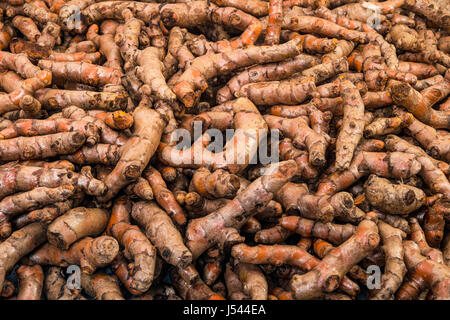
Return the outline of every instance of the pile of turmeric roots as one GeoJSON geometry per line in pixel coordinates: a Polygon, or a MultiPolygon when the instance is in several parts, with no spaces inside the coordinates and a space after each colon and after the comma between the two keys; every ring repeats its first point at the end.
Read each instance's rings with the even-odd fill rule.
{"type": "Polygon", "coordinates": [[[450,299],[450,5],[448,0],[223,0],[197,1],[3,0],[0,9],[0,299],[69,300],[104,299],[191,300],[396,299],[450,299]]]}

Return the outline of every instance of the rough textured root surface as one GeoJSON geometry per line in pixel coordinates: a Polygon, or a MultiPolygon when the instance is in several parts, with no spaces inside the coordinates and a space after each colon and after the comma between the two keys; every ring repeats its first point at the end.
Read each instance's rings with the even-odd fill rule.
{"type": "Polygon", "coordinates": [[[0,286],[2,289],[6,274],[10,271],[19,260],[37,247],[44,243],[46,239],[45,232],[45,227],[38,223],[33,223],[12,233],[11,236],[1,243],[0,244],[0,286]]]}
{"type": "Polygon", "coordinates": [[[26,266],[22,265],[16,271],[19,281],[17,300],[40,300],[43,289],[44,281],[44,273],[40,265],[30,266],[26,266]]]}
{"type": "Polygon", "coordinates": [[[5,161],[23,160],[38,159],[42,159],[73,153],[83,145],[86,139],[85,135],[76,131],[74,132],[65,132],[33,137],[21,137],[5,140],[0,140],[0,160],[5,161]]]}
{"type": "Polygon", "coordinates": [[[450,91],[450,82],[444,79],[443,83],[432,86],[426,89],[420,93],[406,83],[399,83],[393,84],[390,88],[390,93],[391,91],[393,101],[398,105],[403,106],[421,121],[434,127],[435,128],[439,128],[450,129],[450,116],[444,112],[432,109],[432,106],[437,102],[446,96],[447,96],[450,91]]]}
{"type": "MultiPolygon", "coordinates": [[[[113,235],[125,249],[125,254],[127,258],[133,261],[133,268],[129,269],[127,265],[124,271],[128,276],[124,284],[131,293],[138,294],[146,292],[151,286],[154,276],[156,260],[156,250],[144,234],[140,230],[137,226],[130,224],[130,212],[132,208],[131,203],[123,197],[116,200],[107,228],[109,234],[113,235]]],[[[116,275],[120,278],[119,273],[116,269],[116,275]]]]}
{"type": "Polygon", "coordinates": [[[45,265],[51,265],[65,267],[73,264],[80,265],[82,272],[85,273],[92,274],[98,268],[100,268],[110,264],[117,255],[119,251],[119,244],[114,238],[107,236],[101,236],[96,238],[86,237],[72,244],[68,250],[62,250],[47,243],[36,251],[31,254],[27,258],[31,263],[45,265]]]}
{"type": "Polygon", "coordinates": [[[242,238],[237,231],[247,220],[250,217],[256,213],[253,208],[265,205],[272,199],[274,194],[292,177],[297,169],[295,162],[290,160],[275,165],[271,171],[253,182],[241,193],[237,197],[220,209],[202,218],[191,220],[188,225],[186,233],[187,244],[195,258],[217,242],[223,247],[229,243],[242,242],[242,238]]]}
{"type": "Polygon", "coordinates": [[[246,70],[230,79],[226,85],[217,92],[217,102],[222,103],[232,99],[235,93],[245,84],[250,83],[281,80],[287,78],[295,73],[317,64],[319,60],[312,56],[304,54],[299,54],[290,60],[284,61],[278,63],[268,64],[252,67],[246,70]]]}
{"type": "Polygon", "coordinates": [[[114,276],[107,275],[102,273],[97,273],[93,275],[83,274],[81,276],[81,285],[88,295],[95,298],[97,300],[124,300],[119,285],[117,278],[114,276]]]}
{"type": "Polygon", "coordinates": [[[300,53],[300,45],[298,40],[294,40],[281,45],[269,47],[250,47],[247,49],[236,49],[225,54],[212,54],[199,57],[193,60],[189,67],[184,72],[174,85],[173,90],[179,99],[183,102],[186,107],[193,107],[200,95],[207,87],[206,81],[211,78],[217,75],[217,72],[224,72],[228,73],[238,68],[250,65],[256,62],[262,63],[277,62],[296,55],[300,53]],[[222,65],[227,66],[225,70],[222,65]]]}
{"type": "Polygon", "coordinates": [[[276,200],[282,204],[288,214],[298,212],[304,217],[310,219],[319,220],[323,222],[331,222],[336,217],[338,217],[345,221],[346,220],[355,222],[362,218],[355,209],[352,197],[349,193],[343,192],[338,193],[332,196],[318,196],[311,194],[305,184],[296,184],[289,182],[279,190],[276,196],[276,200]]]}
{"type": "Polygon", "coordinates": [[[434,261],[441,263],[443,262],[443,256],[442,252],[438,249],[430,247],[426,239],[425,234],[417,219],[415,218],[410,218],[409,221],[411,231],[410,235],[410,239],[416,243],[419,247],[421,254],[434,261]]]}
{"type": "MultiPolygon", "coordinates": [[[[22,191],[28,191],[38,187],[43,187],[52,188],[67,184],[73,185],[76,189],[80,189],[90,195],[101,195],[107,190],[102,182],[93,178],[88,166],[79,173],[73,172],[73,168],[43,167],[35,162],[27,163],[23,162],[20,164],[16,164],[6,168],[0,168],[0,178],[4,183],[0,192],[0,198],[22,191]]],[[[44,162],[44,164],[51,166],[50,163],[44,162]]]]}
{"type": "Polygon", "coordinates": [[[425,193],[420,189],[410,186],[402,184],[393,184],[387,179],[378,177],[375,175],[371,175],[367,180],[365,187],[366,188],[365,193],[366,198],[372,206],[388,214],[394,214],[407,215],[421,207],[425,201],[425,193]]]}
{"type": "Polygon", "coordinates": [[[269,126],[273,130],[280,130],[287,136],[292,139],[294,146],[299,148],[306,147],[309,153],[309,161],[313,166],[320,167],[326,163],[325,155],[329,142],[329,136],[326,134],[319,134],[310,128],[303,117],[299,117],[291,119],[288,119],[270,115],[265,115],[264,118],[269,126]]]}
{"type": "Polygon", "coordinates": [[[339,191],[347,188],[353,184],[362,177],[371,173],[375,174],[382,177],[393,177],[399,179],[404,179],[412,176],[418,173],[422,168],[421,163],[417,160],[415,155],[402,152],[393,152],[389,153],[379,152],[359,152],[354,158],[348,170],[340,172],[334,172],[320,182],[316,193],[320,195],[327,194],[333,194],[339,191]]]}
{"type": "Polygon", "coordinates": [[[262,271],[256,266],[251,264],[243,263],[239,263],[236,267],[236,273],[241,281],[243,285],[243,291],[253,300],[267,300],[268,292],[268,286],[267,281],[262,271]]]}
{"type": "Polygon", "coordinates": [[[193,176],[191,182],[191,188],[202,196],[210,197],[215,198],[233,198],[238,190],[239,190],[240,184],[239,178],[235,175],[230,174],[223,170],[219,169],[211,173],[209,170],[202,168],[196,170],[193,176]]]}
{"type": "Polygon", "coordinates": [[[102,232],[105,228],[107,223],[109,214],[106,210],[93,208],[78,207],[68,211],[63,215],[55,219],[47,228],[47,237],[50,244],[61,249],[67,250],[71,244],[84,237],[89,236],[96,236],[102,232]]]}
{"type": "MultiPolygon", "coordinates": [[[[244,244],[240,244],[233,246],[231,254],[239,263],[262,264],[269,264],[277,266],[285,265],[285,264],[297,267],[304,271],[310,271],[321,262],[319,259],[311,255],[304,249],[298,246],[286,245],[273,245],[269,246],[265,245],[259,245],[255,247],[250,247],[244,244]]],[[[340,286],[342,290],[353,296],[359,291],[359,287],[346,277],[344,277],[340,286]]]]}
{"type": "Polygon", "coordinates": [[[50,267],[47,271],[45,276],[45,280],[44,287],[46,296],[48,300],[85,300],[85,298],[80,294],[80,290],[75,288],[71,290],[67,284],[67,280],[65,279],[63,269],[58,267],[50,267]]]}
{"type": "Polygon", "coordinates": [[[137,58],[137,62],[139,66],[136,70],[137,75],[141,80],[144,83],[148,85],[151,91],[148,94],[152,93],[159,99],[172,103],[176,102],[176,96],[168,86],[166,82],[162,73],[163,68],[163,64],[161,60],[160,51],[156,48],[150,47],[143,50],[139,53],[137,58]]]}
{"type": "Polygon", "coordinates": [[[36,92],[36,99],[46,108],[50,110],[61,110],[66,107],[74,105],[85,110],[95,109],[99,109],[107,111],[114,111],[120,109],[125,109],[127,104],[127,95],[123,93],[86,91],[84,90],[79,91],[55,89],[49,89],[41,89],[36,92]]]}
{"type": "Polygon", "coordinates": [[[158,151],[160,160],[164,163],[176,167],[195,168],[206,167],[213,170],[220,169],[226,169],[231,173],[235,174],[240,173],[249,165],[251,160],[255,157],[258,151],[258,146],[267,135],[268,131],[266,122],[255,105],[249,100],[245,98],[239,98],[211,108],[212,112],[225,112],[230,113],[233,117],[235,133],[232,137],[219,152],[212,152],[204,146],[205,140],[211,139],[208,130],[192,144],[188,149],[180,150],[164,142],[160,144],[158,151]]]}
{"type": "Polygon", "coordinates": [[[145,231],[147,236],[152,242],[158,250],[162,258],[170,264],[182,268],[187,267],[192,261],[192,255],[188,248],[184,245],[182,237],[167,214],[154,202],[138,202],[133,205],[133,207],[131,215],[145,231]]]}
{"type": "Polygon", "coordinates": [[[75,121],[71,119],[63,119],[47,120],[17,120],[9,127],[0,131],[0,139],[8,139],[15,138],[19,136],[32,136],[54,134],[60,132],[69,132],[76,131],[82,133],[86,136],[86,143],[90,145],[96,144],[100,140],[99,132],[99,128],[94,125],[85,121],[75,121]]]}
{"type": "Polygon", "coordinates": [[[154,193],[156,202],[164,209],[177,225],[182,225],[186,224],[186,219],[185,214],[183,210],[175,199],[173,193],[167,188],[166,184],[157,170],[149,166],[144,173],[144,176],[149,183],[154,193]]]}
{"type": "Polygon", "coordinates": [[[263,229],[255,233],[254,237],[255,243],[270,244],[274,244],[281,243],[285,240],[291,235],[292,235],[292,232],[284,228],[280,225],[277,225],[271,228],[263,229]]]}
{"type": "Polygon", "coordinates": [[[125,186],[139,177],[157,148],[166,122],[158,112],[143,106],[138,106],[133,114],[134,120],[133,137],[128,140],[121,150],[121,156],[119,162],[111,173],[106,177],[104,182],[108,188],[108,192],[102,198],[103,202],[109,200],[117,194],[121,188],[125,186]]]}
{"type": "Polygon", "coordinates": [[[279,43],[280,35],[282,25],[283,15],[283,1],[277,0],[271,0],[269,6],[269,13],[268,24],[264,41],[265,45],[273,45],[279,43]]]}
{"type": "Polygon", "coordinates": [[[381,289],[376,293],[373,299],[380,300],[393,300],[395,293],[400,286],[406,273],[406,267],[404,261],[404,251],[402,241],[405,238],[406,234],[400,230],[392,227],[383,221],[379,221],[378,226],[383,244],[383,250],[385,254],[386,260],[385,270],[382,279],[381,289]]]}
{"type": "Polygon", "coordinates": [[[433,206],[429,208],[424,218],[423,225],[425,234],[427,241],[432,247],[439,248],[444,236],[445,223],[445,217],[449,215],[450,209],[448,201],[444,200],[437,200],[433,206]]]}
{"type": "MultiPolygon", "coordinates": [[[[319,258],[323,259],[328,253],[335,248],[333,245],[326,241],[321,239],[315,239],[313,246],[314,252],[319,258]]],[[[349,270],[348,275],[351,279],[357,281],[363,285],[367,285],[368,275],[362,267],[358,265],[355,265],[349,270]]],[[[344,277],[341,287],[346,279],[344,277]]],[[[355,293],[349,295],[354,296],[357,292],[355,293]]],[[[343,291],[345,291],[343,286],[343,291]]]]}
{"type": "Polygon", "coordinates": [[[195,268],[191,265],[192,272],[194,275],[194,279],[187,279],[183,278],[182,272],[179,268],[177,272],[174,268],[171,273],[171,278],[173,279],[175,288],[176,288],[182,298],[186,300],[223,300],[225,298],[215,292],[207,285],[203,282],[195,268]]]}
{"type": "Polygon", "coordinates": [[[342,170],[348,169],[353,158],[354,151],[363,134],[364,124],[363,115],[364,117],[364,105],[358,90],[356,88],[350,81],[346,80],[341,81],[340,88],[341,94],[344,101],[344,112],[343,121],[336,143],[336,165],[337,169],[342,170]]]}
{"type": "Polygon", "coordinates": [[[234,300],[243,300],[247,299],[247,295],[243,292],[243,285],[238,276],[233,270],[233,269],[229,263],[227,263],[224,275],[226,287],[227,288],[228,298],[234,300]]]}
{"type": "Polygon", "coordinates": [[[294,216],[289,216],[280,218],[280,225],[284,228],[299,234],[304,237],[315,237],[330,241],[335,244],[340,244],[345,241],[349,238],[354,234],[356,230],[355,226],[351,224],[347,224],[343,225],[330,223],[324,223],[294,216]]]}
{"type": "Polygon", "coordinates": [[[339,285],[344,275],[348,272],[351,267],[367,256],[370,250],[378,246],[380,239],[376,223],[368,219],[362,221],[359,225],[357,230],[354,235],[338,247],[334,249],[326,256],[322,260],[314,269],[303,275],[294,275],[291,280],[289,285],[296,299],[313,299],[322,296],[327,292],[334,291],[339,285]]]}
{"type": "Polygon", "coordinates": [[[254,104],[262,106],[278,104],[296,104],[301,103],[313,95],[316,90],[315,82],[313,77],[298,77],[285,80],[254,83],[250,83],[243,86],[240,89],[235,95],[239,97],[246,97],[251,100],[254,104]]]}
{"type": "Polygon", "coordinates": [[[408,9],[420,15],[424,16],[435,24],[439,25],[448,30],[450,29],[450,13],[447,8],[443,8],[436,2],[431,1],[427,0],[406,0],[403,6],[408,9]]]}
{"type": "Polygon", "coordinates": [[[74,191],[74,187],[71,185],[64,185],[59,187],[53,188],[41,187],[25,192],[12,195],[5,198],[0,201],[0,236],[3,237],[9,236],[11,232],[9,219],[20,214],[54,203],[64,201],[73,195],[74,191]]]}
{"type": "Polygon", "coordinates": [[[450,292],[449,288],[450,282],[450,269],[445,265],[426,258],[420,252],[418,245],[411,241],[403,241],[403,243],[405,254],[405,262],[408,270],[414,274],[424,282],[432,290],[433,298],[437,300],[448,300],[450,292]]]}
{"type": "Polygon", "coordinates": [[[63,81],[71,81],[86,84],[95,87],[100,86],[102,87],[108,84],[120,84],[120,79],[123,74],[119,71],[114,69],[84,62],[60,62],[48,60],[40,60],[39,65],[42,69],[49,70],[52,72],[54,82],[63,81]]]}
{"type": "Polygon", "coordinates": [[[0,299],[96,300],[246,300],[253,299],[276,300],[312,299],[329,300],[424,300],[449,299],[450,223],[450,11],[447,0],[147,0],[139,1],[65,0],[0,0],[0,299]],[[83,274],[80,288],[76,274],[70,274],[72,266],[79,266],[83,274]]]}

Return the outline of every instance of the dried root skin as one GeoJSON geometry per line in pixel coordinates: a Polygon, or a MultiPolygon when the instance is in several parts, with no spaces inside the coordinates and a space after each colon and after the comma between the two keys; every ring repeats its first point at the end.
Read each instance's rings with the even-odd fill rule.
{"type": "Polygon", "coordinates": [[[45,227],[38,223],[33,223],[12,233],[11,236],[0,244],[0,287],[3,288],[6,274],[11,270],[18,261],[46,241],[45,231],[45,227]]]}
{"type": "Polygon", "coordinates": [[[137,59],[137,63],[139,66],[136,70],[137,75],[143,83],[147,84],[151,91],[147,94],[155,94],[157,98],[170,103],[174,103],[176,100],[176,96],[168,86],[162,73],[164,67],[162,62],[162,58],[160,55],[160,50],[154,47],[149,47],[139,52],[137,59]]]}
{"type": "Polygon", "coordinates": [[[233,115],[235,134],[225,145],[222,152],[215,153],[208,150],[204,144],[210,138],[207,132],[193,143],[190,148],[184,150],[180,150],[165,143],[161,143],[158,150],[160,160],[164,163],[176,167],[195,168],[206,167],[212,170],[221,169],[227,169],[230,173],[235,174],[244,171],[258,151],[257,147],[268,132],[267,125],[257,107],[249,100],[245,98],[239,98],[215,107],[211,109],[210,114],[214,112],[227,112],[233,115]]]}
{"type": "MultiPolygon", "coordinates": [[[[316,239],[314,242],[314,252],[319,258],[323,259],[328,253],[335,248],[333,245],[326,241],[321,239],[316,239]]],[[[367,285],[367,281],[369,276],[362,267],[358,265],[354,265],[347,274],[352,279],[364,285],[367,285]]],[[[344,277],[343,281],[346,279],[344,277]]]]}
{"type": "Polygon", "coordinates": [[[294,275],[290,282],[290,287],[294,294],[296,299],[312,299],[322,296],[327,292],[331,292],[337,288],[343,277],[350,269],[354,265],[367,256],[368,251],[378,246],[380,239],[377,226],[375,222],[366,219],[360,223],[355,234],[340,246],[334,249],[326,256],[322,260],[313,270],[303,275],[294,275]]]}
{"type": "Polygon", "coordinates": [[[40,222],[45,224],[49,224],[55,219],[69,210],[73,207],[74,201],[70,199],[69,200],[52,204],[45,207],[44,208],[31,211],[28,213],[15,218],[12,223],[15,228],[21,228],[31,223],[36,222],[40,222]]]}
{"type": "Polygon", "coordinates": [[[55,134],[59,132],[78,132],[84,134],[86,137],[86,144],[92,146],[99,142],[100,139],[99,128],[93,124],[86,121],[76,121],[76,120],[60,118],[61,119],[49,120],[28,119],[30,120],[21,119],[16,121],[9,127],[1,131],[0,132],[0,139],[10,139],[25,135],[26,137],[42,135],[55,134]]]}
{"type": "Polygon", "coordinates": [[[88,30],[86,34],[86,38],[94,43],[98,47],[99,51],[106,59],[105,66],[121,70],[122,66],[122,61],[119,48],[114,41],[114,36],[110,34],[106,34],[98,35],[98,29],[99,29],[97,25],[91,25],[88,30]]]}
{"type": "Polygon", "coordinates": [[[55,188],[62,185],[69,184],[75,186],[76,189],[80,189],[90,195],[101,195],[107,190],[102,182],[92,177],[88,167],[83,168],[80,173],[73,172],[72,164],[68,167],[63,163],[56,163],[52,165],[51,163],[43,163],[41,167],[39,163],[33,162],[23,162],[7,168],[0,168],[0,178],[4,183],[0,192],[0,199],[21,191],[29,191],[35,188],[40,187],[55,188]]]}
{"type": "Polygon", "coordinates": [[[108,126],[112,129],[117,130],[123,130],[131,128],[134,124],[134,120],[132,115],[121,110],[111,112],[88,112],[88,114],[94,116],[98,119],[102,119],[105,123],[108,126]]]}
{"type": "Polygon", "coordinates": [[[343,225],[331,223],[323,223],[295,216],[289,216],[280,218],[280,225],[286,229],[297,233],[304,237],[315,237],[330,241],[334,244],[341,244],[352,236],[357,230],[355,226],[351,224],[347,224],[343,225]]]}
{"type": "Polygon", "coordinates": [[[265,115],[264,118],[271,129],[275,130],[276,129],[281,130],[287,137],[291,138],[294,146],[299,148],[306,147],[309,153],[309,161],[313,166],[320,167],[326,164],[325,154],[330,138],[325,134],[318,134],[308,126],[308,124],[303,117],[299,117],[291,119],[288,119],[270,115],[265,115]]]}
{"type": "Polygon", "coordinates": [[[84,143],[86,139],[85,134],[76,131],[74,132],[64,132],[42,136],[28,137],[21,137],[5,140],[0,140],[0,160],[7,161],[37,159],[42,159],[52,157],[59,155],[71,154],[81,147],[84,143]]]}
{"type": "Polygon", "coordinates": [[[143,106],[138,106],[133,113],[134,120],[133,135],[125,144],[121,150],[121,156],[119,161],[113,171],[106,177],[104,182],[108,188],[107,194],[99,199],[102,201],[108,201],[118,193],[120,189],[138,178],[142,173],[158,146],[166,121],[162,118],[161,114],[154,110],[143,106]]]}
{"type": "Polygon", "coordinates": [[[264,41],[265,45],[273,45],[279,43],[282,24],[283,16],[283,1],[279,0],[270,0],[269,7],[269,11],[268,24],[264,41]]]}
{"type": "Polygon", "coordinates": [[[354,158],[348,170],[340,172],[334,172],[320,182],[317,191],[316,195],[333,194],[350,186],[360,178],[370,173],[383,177],[390,177],[400,179],[409,177],[418,173],[421,169],[421,165],[414,155],[408,153],[398,152],[385,153],[383,152],[359,152],[354,158]]]}
{"type": "Polygon", "coordinates": [[[443,263],[443,256],[442,252],[438,249],[430,247],[428,243],[424,232],[416,218],[410,218],[409,221],[411,231],[410,238],[413,241],[417,244],[420,250],[420,253],[430,259],[439,263],[443,263]]]}
{"type": "Polygon", "coordinates": [[[249,295],[250,299],[255,300],[267,300],[268,296],[268,286],[267,281],[262,271],[256,266],[251,264],[243,263],[239,263],[236,267],[236,272],[243,285],[243,292],[249,295]]]}
{"type": "MultiPolygon", "coordinates": [[[[153,281],[154,277],[156,258],[156,250],[144,233],[142,233],[138,227],[130,224],[130,218],[131,204],[126,198],[122,197],[117,200],[112,210],[112,214],[107,227],[108,234],[114,236],[125,249],[124,252],[126,257],[132,261],[132,269],[125,264],[124,266],[128,277],[125,283],[128,290],[134,294],[140,294],[146,292],[150,287],[153,281]]],[[[120,278],[116,269],[116,274],[120,278]]]]}
{"type": "Polygon", "coordinates": [[[419,277],[425,284],[427,286],[431,288],[433,294],[433,298],[437,300],[446,300],[450,299],[449,295],[450,277],[450,269],[445,265],[426,258],[420,252],[419,246],[412,241],[403,241],[403,244],[405,252],[405,262],[408,270],[419,277]]]}
{"type": "Polygon", "coordinates": [[[217,72],[224,72],[228,73],[238,68],[244,67],[257,62],[262,63],[277,62],[299,54],[299,42],[294,40],[285,44],[269,47],[250,47],[246,49],[236,49],[225,54],[208,54],[194,59],[188,68],[184,72],[174,85],[173,90],[177,96],[187,108],[194,106],[200,95],[207,87],[206,81],[211,78],[217,75],[217,72]],[[226,70],[221,66],[226,66],[226,70]]]}
{"type": "Polygon", "coordinates": [[[385,271],[382,277],[382,281],[381,288],[372,299],[379,300],[393,300],[395,293],[402,283],[406,272],[406,267],[404,261],[404,251],[402,241],[406,236],[405,232],[393,227],[382,221],[378,221],[378,226],[383,243],[383,249],[386,259],[385,271]]]}
{"type": "Polygon", "coordinates": [[[22,265],[16,271],[19,281],[17,300],[40,300],[44,283],[44,273],[40,265],[28,266],[22,265]]]}
{"type": "Polygon", "coordinates": [[[269,5],[265,1],[257,0],[252,0],[243,2],[234,0],[213,0],[212,2],[219,6],[224,7],[232,7],[241,10],[254,16],[259,17],[265,16],[269,14],[269,5]]]}
{"type": "Polygon", "coordinates": [[[295,162],[290,160],[280,163],[276,166],[267,174],[259,178],[253,182],[241,193],[234,199],[223,207],[212,213],[207,216],[197,219],[191,220],[188,225],[186,233],[187,244],[195,258],[214,244],[219,243],[222,247],[227,243],[242,242],[242,238],[237,231],[245,223],[247,219],[255,214],[254,209],[268,203],[276,192],[294,175],[297,168],[295,162]]]}
{"type": "Polygon", "coordinates": [[[227,287],[228,298],[232,300],[244,300],[248,298],[246,294],[243,291],[243,286],[238,276],[233,270],[230,264],[228,263],[227,262],[224,275],[226,287],[227,287]]]}
{"type": "Polygon", "coordinates": [[[239,189],[240,185],[239,178],[235,175],[229,173],[221,169],[215,170],[212,174],[208,169],[202,168],[198,168],[195,172],[192,178],[190,188],[202,196],[210,198],[233,198],[236,194],[239,189]]]}
{"type": "Polygon", "coordinates": [[[224,300],[224,297],[216,293],[207,285],[202,281],[197,271],[194,269],[195,278],[191,281],[187,281],[180,275],[181,271],[182,270],[178,269],[178,273],[174,268],[171,273],[171,278],[173,282],[175,287],[182,298],[186,300],[224,300]]]}
{"type": "Polygon", "coordinates": [[[99,143],[92,147],[84,146],[79,149],[75,152],[71,154],[64,157],[66,159],[76,164],[82,165],[87,164],[95,164],[112,165],[116,165],[119,161],[121,156],[120,147],[119,145],[99,143]]]}
{"type": "Polygon", "coordinates": [[[310,193],[306,185],[302,184],[296,184],[289,182],[283,186],[277,194],[276,198],[283,206],[287,214],[298,212],[305,218],[317,220],[324,222],[331,222],[334,217],[339,217],[345,220],[355,220],[362,218],[358,216],[358,212],[355,212],[353,200],[351,195],[345,192],[341,192],[331,196],[317,196],[310,193]]]}
{"type": "Polygon", "coordinates": [[[363,135],[364,125],[364,104],[358,90],[356,88],[349,80],[343,80],[340,85],[342,97],[344,101],[344,112],[343,123],[336,141],[336,166],[338,170],[343,170],[348,169],[351,163],[355,149],[363,135]]]}
{"type": "Polygon", "coordinates": [[[17,15],[12,19],[12,23],[14,27],[18,29],[29,41],[33,41],[33,42],[37,41],[41,34],[37,26],[32,19],[23,16],[17,15]]]}
{"type": "Polygon", "coordinates": [[[152,188],[147,180],[141,177],[139,178],[138,178],[136,182],[129,184],[124,190],[127,195],[133,198],[137,197],[143,200],[153,200],[154,198],[154,193],[152,188]]]}
{"type": "Polygon", "coordinates": [[[394,133],[399,133],[402,128],[407,127],[414,121],[414,117],[409,113],[404,113],[400,116],[389,118],[378,118],[376,119],[368,125],[365,126],[364,131],[364,137],[367,138],[378,136],[381,136],[394,133]]]}
{"type": "Polygon", "coordinates": [[[307,34],[318,34],[326,37],[342,39],[362,43],[366,43],[370,41],[370,34],[354,30],[347,29],[327,20],[313,16],[303,16],[291,18],[289,22],[285,20],[282,27],[290,30],[307,34]]]}
{"type": "Polygon", "coordinates": [[[441,83],[430,87],[420,93],[406,83],[396,83],[391,86],[390,90],[393,100],[396,104],[406,108],[410,112],[421,121],[435,128],[443,128],[450,129],[450,116],[444,112],[435,110],[431,107],[437,102],[446,96],[450,91],[450,82],[445,80],[441,83]]]}
{"type": "Polygon", "coordinates": [[[303,54],[299,54],[290,60],[281,62],[255,66],[243,71],[229,80],[227,84],[217,92],[217,102],[220,103],[231,100],[236,92],[244,85],[250,83],[270,81],[282,80],[287,78],[295,73],[317,64],[318,60],[314,56],[303,54]]]}
{"type": "Polygon", "coordinates": [[[100,273],[92,275],[84,274],[81,275],[81,285],[88,295],[92,296],[97,300],[124,300],[119,285],[118,281],[116,277],[100,273]]]}
{"type": "Polygon", "coordinates": [[[393,26],[387,36],[389,40],[391,40],[397,48],[404,51],[419,52],[424,49],[423,47],[424,43],[420,39],[418,34],[415,30],[408,27],[402,24],[398,24],[393,26]]]}
{"type": "Polygon", "coordinates": [[[388,214],[394,214],[407,215],[421,207],[425,201],[425,193],[420,189],[410,186],[402,184],[393,184],[387,179],[378,177],[375,175],[370,175],[365,184],[365,195],[370,204],[376,208],[388,214]]]}
{"type": "Polygon", "coordinates": [[[109,216],[108,212],[102,209],[92,208],[78,207],[68,211],[63,215],[54,220],[47,228],[47,237],[50,244],[61,249],[68,250],[73,243],[82,238],[89,236],[97,236],[105,229],[109,216]]]}
{"type": "Polygon", "coordinates": [[[254,236],[254,239],[256,243],[268,244],[274,244],[281,243],[285,240],[290,236],[292,235],[292,231],[290,231],[284,228],[280,225],[276,225],[276,226],[258,231],[254,236]]]}
{"type": "Polygon", "coordinates": [[[84,300],[86,299],[80,295],[80,289],[73,288],[71,290],[67,284],[67,281],[64,277],[63,269],[58,267],[50,267],[47,271],[45,277],[45,281],[44,286],[47,300],[84,300]]]}
{"type": "Polygon", "coordinates": [[[295,78],[278,81],[274,81],[251,83],[242,86],[239,91],[235,93],[235,96],[242,97],[246,97],[251,100],[254,104],[262,106],[280,104],[298,104],[315,95],[316,87],[315,82],[313,77],[297,77],[295,78]]]}
{"type": "Polygon", "coordinates": [[[39,65],[42,69],[49,70],[52,72],[54,82],[63,82],[69,81],[86,84],[95,87],[99,86],[102,87],[108,84],[120,84],[122,73],[115,69],[89,63],[76,61],[74,62],[62,62],[47,60],[40,60],[39,65]]]}
{"type": "Polygon", "coordinates": [[[177,202],[172,192],[168,189],[166,184],[157,170],[149,166],[144,172],[144,177],[149,183],[154,193],[156,202],[163,208],[174,221],[178,225],[182,226],[182,225],[186,224],[186,217],[184,212],[180,205],[177,202]]]}
{"type": "Polygon", "coordinates": [[[313,179],[318,176],[318,172],[316,168],[309,163],[309,154],[302,150],[295,148],[293,144],[291,139],[286,138],[279,142],[279,152],[281,160],[293,160],[297,162],[298,170],[297,175],[302,177],[306,179],[313,179]]]}
{"type": "Polygon", "coordinates": [[[430,246],[435,248],[439,248],[442,241],[444,237],[445,223],[445,216],[448,216],[450,212],[449,202],[444,200],[439,200],[430,208],[429,208],[424,218],[423,227],[426,239],[430,246]]]}
{"type": "Polygon", "coordinates": [[[158,250],[162,258],[172,265],[184,268],[191,264],[192,260],[192,255],[188,248],[184,245],[182,237],[180,233],[176,228],[172,221],[169,217],[166,212],[159,208],[157,204],[153,202],[141,202],[134,203],[131,215],[145,231],[147,236],[158,250]]]}
{"type": "Polygon", "coordinates": [[[448,31],[450,28],[450,13],[447,8],[439,7],[438,3],[428,0],[406,0],[403,7],[425,17],[434,23],[440,26],[448,31]]]}
{"type": "Polygon", "coordinates": [[[99,109],[107,111],[114,111],[120,109],[125,109],[127,104],[127,95],[123,93],[86,91],[85,90],[77,91],[57,89],[41,89],[36,92],[36,97],[42,105],[50,110],[61,110],[66,107],[74,105],[85,110],[95,109],[99,109]]]}
{"type": "Polygon", "coordinates": [[[74,194],[75,188],[71,185],[64,185],[55,188],[39,187],[25,192],[12,195],[5,198],[0,201],[0,236],[3,237],[9,236],[11,232],[11,226],[9,220],[10,219],[15,216],[53,203],[65,201],[74,194]]]}
{"type": "Polygon", "coordinates": [[[119,251],[119,244],[114,238],[107,236],[99,236],[101,237],[94,238],[86,237],[71,245],[68,250],[62,250],[47,243],[32,254],[28,256],[29,261],[35,264],[46,265],[51,265],[64,267],[73,264],[79,265],[83,273],[92,274],[97,269],[109,265],[117,255],[119,251]]]}

